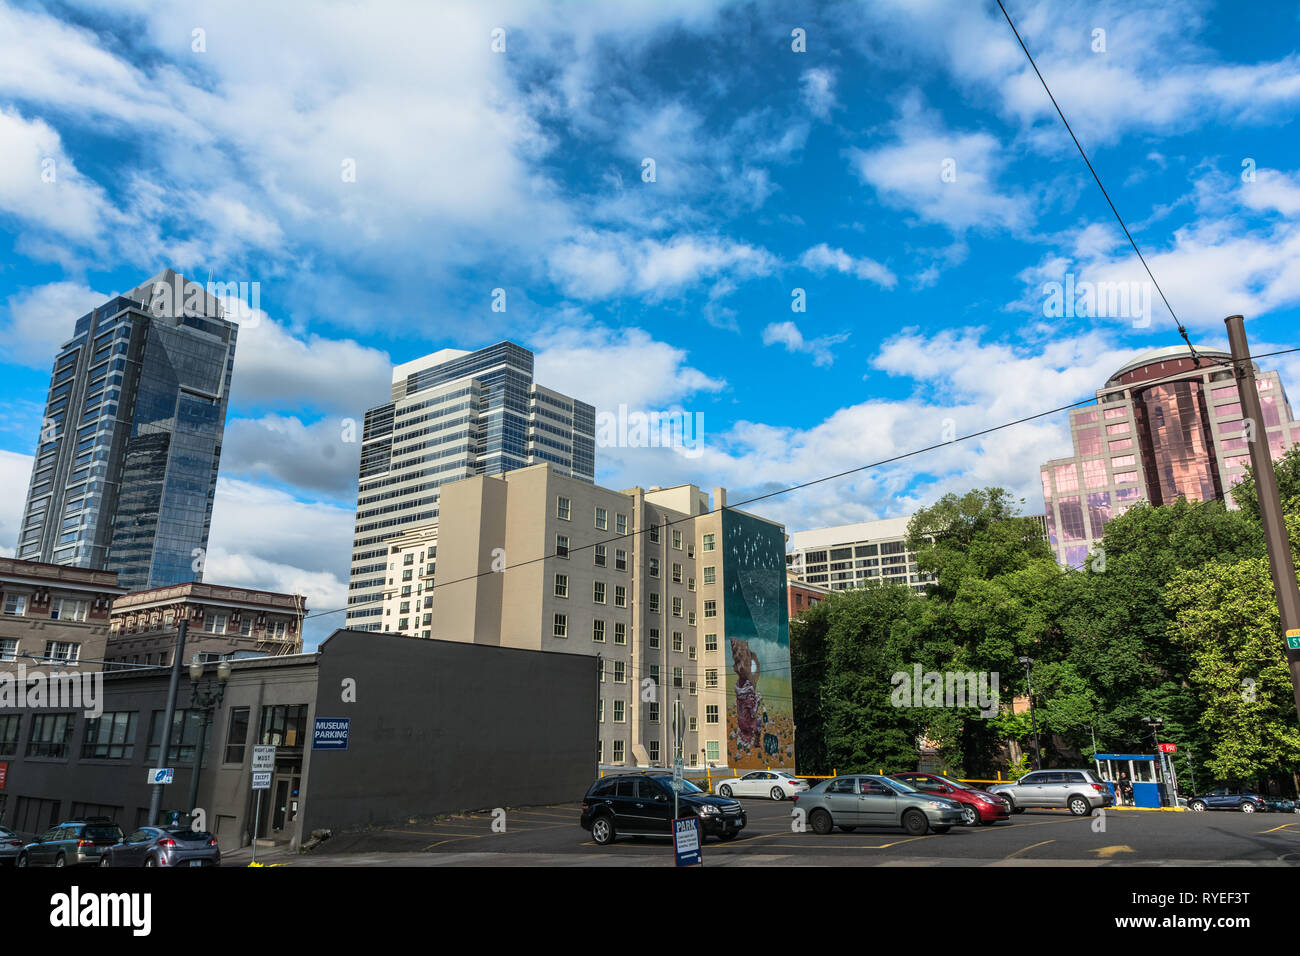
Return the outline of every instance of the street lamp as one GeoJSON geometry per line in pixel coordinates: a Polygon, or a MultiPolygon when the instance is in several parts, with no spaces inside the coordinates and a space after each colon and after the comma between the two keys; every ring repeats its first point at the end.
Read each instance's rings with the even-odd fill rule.
{"type": "Polygon", "coordinates": [[[1035,770],[1041,770],[1041,757],[1038,734],[1036,724],[1036,718],[1032,688],[1032,667],[1034,660],[1027,656],[1022,656],[1017,659],[1026,669],[1026,673],[1031,719],[1035,765],[1035,770]]]}
{"type": "Polygon", "coordinates": [[[206,744],[207,729],[222,701],[226,684],[231,674],[231,664],[225,659],[217,664],[215,679],[204,679],[204,665],[196,657],[189,667],[191,682],[191,697],[190,708],[198,711],[200,716],[198,737],[188,805],[191,816],[196,808],[200,773],[206,744]]]}

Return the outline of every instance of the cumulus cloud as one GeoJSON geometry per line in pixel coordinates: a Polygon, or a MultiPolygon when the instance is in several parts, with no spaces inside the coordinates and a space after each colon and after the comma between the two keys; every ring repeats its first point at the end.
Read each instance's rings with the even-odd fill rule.
{"type": "Polygon", "coordinates": [[[75,320],[101,304],[110,296],[93,290],[81,282],[64,281],[33,287],[8,299],[8,319],[3,330],[3,360],[38,368],[51,368],[56,351],[73,335],[75,320]]]}
{"type": "Polygon", "coordinates": [[[828,120],[832,111],[837,105],[835,90],[836,77],[833,71],[823,68],[812,68],[805,71],[800,78],[802,100],[812,114],[819,119],[828,120]]]}
{"type": "Polygon", "coordinates": [[[354,495],[357,481],[362,425],[361,415],[351,419],[327,418],[308,424],[293,416],[268,415],[258,419],[232,418],[227,422],[223,443],[221,469],[226,476],[272,480],[293,487],[300,493],[315,493],[345,499],[354,495]]]}
{"type": "Polygon", "coordinates": [[[875,283],[886,289],[893,289],[897,283],[897,276],[884,265],[868,257],[854,257],[839,248],[833,248],[824,242],[805,251],[799,259],[799,264],[812,271],[823,272],[830,270],[875,283]]]}
{"type": "Polygon", "coordinates": [[[814,366],[828,366],[834,363],[833,347],[847,340],[850,336],[847,332],[818,337],[810,340],[806,339],[793,321],[786,321],[778,323],[771,323],[764,328],[762,335],[763,345],[781,344],[791,353],[805,353],[812,356],[814,366]]]}
{"type": "Polygon", "coordinates": [[[33,462],[32,456],[0,450],[0,556],[11,557],[15,556],[33,462]]]}

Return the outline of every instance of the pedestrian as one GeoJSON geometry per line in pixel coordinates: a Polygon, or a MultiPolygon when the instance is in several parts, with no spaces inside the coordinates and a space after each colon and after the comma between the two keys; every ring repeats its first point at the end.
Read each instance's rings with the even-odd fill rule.
{"type": "Polygon", "coordinates": [[[1118,805],[1125,806],[1132,805],[1132,785],[1128,778],[1126,773],[1122,772],[1116,786],[1118,805]]]}

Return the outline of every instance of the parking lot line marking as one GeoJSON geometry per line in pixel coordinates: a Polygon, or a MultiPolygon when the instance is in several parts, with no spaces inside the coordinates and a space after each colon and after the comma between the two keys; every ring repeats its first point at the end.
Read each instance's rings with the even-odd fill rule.
{"type": "Polygon", "coordinates": [[[1010,854],[1003,858],[1005,861],[1011,859],[1028,850],[1055,842],[1054,840],[1047,840],[1028,846],[1024,847],[1010,854]]]}
{"type": "MultiPolygon", "coordinates": [[[[1285,830],[1289,827],[1300,825],[1300,824],[1293,822],[1278,826],[1268,830],[1258,832],[1262,834],[1285,830]]],[[[1295,831],[1287,831],[1291,833],[1295,831]]]]}

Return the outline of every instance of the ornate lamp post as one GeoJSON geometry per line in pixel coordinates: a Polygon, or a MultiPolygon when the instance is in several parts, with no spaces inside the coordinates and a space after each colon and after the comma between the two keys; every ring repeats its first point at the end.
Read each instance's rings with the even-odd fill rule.
{"type": "Polygon", "coordinates": [[[198,711],[200,716],[198,738],[188,804],[191,815],[196,808],[200,773],[206,745],[207,729],[222,701],[226,684],[231,674],[231,664],[225,660],[218,662],[215,678],[204,678],[204,665],[195,658],[189,668],[191,683],[191,697],[190,708],[198,711]]]}

